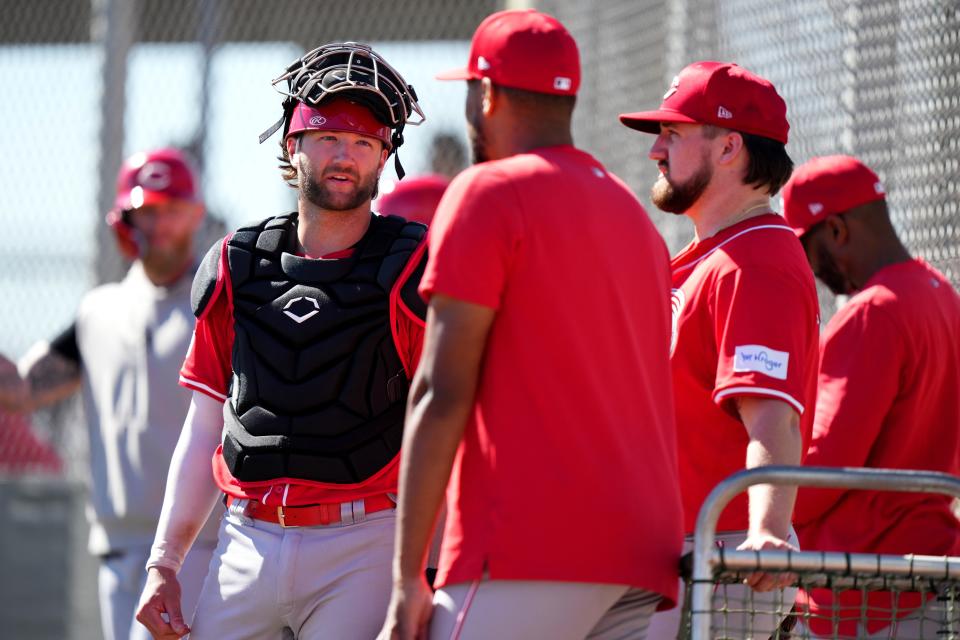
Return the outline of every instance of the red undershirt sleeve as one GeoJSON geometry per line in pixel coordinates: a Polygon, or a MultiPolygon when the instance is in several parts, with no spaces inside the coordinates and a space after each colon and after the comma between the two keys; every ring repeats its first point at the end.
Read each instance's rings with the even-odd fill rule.
{"type": "Polygon", "coordinates": [[[418,365],[422,348],[425,325],[425,319],[419,317],[405,304],[400,292],[408,283],[413,274],[418,272],[417,267],[422,260],[427,249],[426,240],[412,254],[407,265],[395,284],[391,296],[391,321],[393,325],[394,342],[405,368],[408,379],[412,379],[418,365]]]}

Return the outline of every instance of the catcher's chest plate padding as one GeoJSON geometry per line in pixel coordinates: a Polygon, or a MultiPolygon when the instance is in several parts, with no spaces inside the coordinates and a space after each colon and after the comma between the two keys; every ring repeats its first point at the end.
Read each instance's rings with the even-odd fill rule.
{"type": "Polygon", "coordinates": [[[222,240],[218,240],[209,250],[201,262],[193,281],[191,291],[191,303],[193,312],[196,317],[200,318],[213,297],[216,290],[219,264],[221,259],[222,245],[222,240]]]}
{"type": "Polygon", "coordinates": [[[373,216],[370,227],[349,259],[313,260],[296,256],[296,214],[288,214],[238,230],[227,243],[227,258],[232,282],[236,336],[233,351],[234,387],[225,414],[227,432],[224,442],[224,456],[233,475],[241,481],[258,481],[289,477],[335,483],[354,483],[364,481],[388,464],[399,451],[407,386],[405,370],[395,347],[390,324],[390,293],[420,239],[401,218],[373,216]]]}

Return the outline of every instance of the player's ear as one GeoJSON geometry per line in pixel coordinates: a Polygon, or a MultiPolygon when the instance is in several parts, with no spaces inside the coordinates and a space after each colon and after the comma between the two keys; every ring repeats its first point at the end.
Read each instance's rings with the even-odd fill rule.
{"type": "Polygon", "coordinates": [[[190,212],[191,224],[192,230],[196,231],[200,226],[206,212],[205,205],[201,202],[195,202],[191,204],[190,212]]]}
{"type": "Polygon", "coordinates": [[[485,77],[481,79],[481,106],[484,116],[490,116],[496,106],[498,97],[494,86],[490,78],[485,77]]]}
{"type": "Polygon", "coordinates": [[[744,143],[742,135],[738,132],[734,131],[730,131],[722,135],[723,146],[721,152],[721,162],[729,162],[736,158],[744,148],[744,143]]]}
{"type": "Polygon", "coordinates": [[[390,153],[390,151],[386,144],[382,144],[381,153],[378,170],[378,179],[385,165],[390,153]]]}
{"type": "Polygon", "coordinates": [[[301,137],[300,135],[294,135],[288,137],[285,141],[286,148],[289,159],[290,158],[291,160],[298,150],[301,137]]]}
{"type": "Polygon", "coordinates": [[[825,221],[828,236],[833,244],[841,247],[847,245],[850,240],[850,228],[848,223],[842,215],[830,215],[825,221]]]}

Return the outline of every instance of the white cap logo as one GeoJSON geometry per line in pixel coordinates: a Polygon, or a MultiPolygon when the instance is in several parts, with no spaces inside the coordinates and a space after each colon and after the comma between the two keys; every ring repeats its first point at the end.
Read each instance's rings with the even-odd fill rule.
{"type": "Polygon", "coordinates": [[[824,210],[824,204],[817,202],[809,204],[809,209],[812,215],[816,215],[820,213],[824,210]]]}
{"type": "Polygon", "coordinates": [[[664,101],[665,100],[675,93],[678,89],[679,85],[679,76],[674,76],[674,77],[670,86],[663,96],[664,101]]]}
{"type": "Polygon", "coordinates": [[[326,122],[326,118],[321,115],[315,115],[310,118],[309,123],[312,126],[323,126],[326,122]]]}
{"type": "Polygon", "coordinates": [[[874,185],[875,192],[878,194],[885,194],[885,191],[883,186],[881,182],[877,181],[874,185]]]}
{"type": "Polygon", "coordinates": [[[567,91],[571,89],[572,85],[572,79],[565,77],[555,77],[553,83],[554,89],[563,91],[567,91]]]}
{"type": "Polygon", "coordinates": [[[161,191],[170,186],[172,179],[170,166],[165,163],[156,161],[152,161],[145,164],[139,171],[137,175],[137,183],[147,189],[153,191],[161,191]]]}
{"type": "Polygon", "coordinates": [[[491,66],[487,59],[483,56],[478,56],[477,63],[477,68],[482,71],[490,70],[491,66]]]}
{"type": "Polygon", "coordinates": [[[731,119],[735,116],[729,110],[722,106],[719,106],[717,114],[717,117],[721,119],[731,119]]]}

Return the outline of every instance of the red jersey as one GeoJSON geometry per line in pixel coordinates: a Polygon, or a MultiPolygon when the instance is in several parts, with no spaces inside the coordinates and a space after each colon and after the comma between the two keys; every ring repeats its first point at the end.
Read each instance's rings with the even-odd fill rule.
{"type": "Polygon", "coordinates": [[[669,369],[668,255],[664,243],[632,193],[591,156],[571,146],[556,146],[473,166],[454,179],[442,200],[429,235],[430,257],[420,288],[425,297],[440,294],[497,310],[485,349],[475,403],[454,461],[448,492],[448,514],[437,580],[439,585],[480,579],[487,570],[491,579],[519,579],[627,584],[663,594],[666,608],[676,599],[677,565],[682,542],[669,369]]]}
{"type": "MultiPolygon", "coordinates": [[[[806,463],[817,466],[922,469],[960,475],[960,297],[941,274],[920,259],[885,266],[831,319],[822,338],[819,383],[813,436],[806,463]]],[[[957,555],[960,551],[960,526],[953,514],[949,497],[936,494],[800,489],[795,516],[802,545],[815,550],[894,554],[957,555]]],[[[830,590],[815,590],[809,604],[812,611],[829,614],[833,603],[830,590]]],[[[872,594],[868,610],[882,617],[891,604],[886,594],[872,594]]],[[[844,595],[843,604],[859,610],[859,592],[844,595]]],[[[885,625],[878,621],[867,627],[871,633],[885,625]]],[[[909,611],[910,603],[901,600],[897,607],[909,611]]],[[[855,626],[840,632],[855,636],[855,626]]]]}
{"type": "MultiPolygon", "coordinates": [[[[816,384],[818,323],[819,308],[813,276],[800,243],[789,226],[777,214],[766,214],[745,220],[681,250],[671,261],[673,322],[672,368],[676,405],[680,471],[686,533],[692,534],[699,510],[708,493],[727,476],[744,468],[749,437],[732,401],[740,395],[777,399],[789,404],[801,417],[801,431],[804,443],[809,441],[816,384]]],[[[732,500],[718,521],[718,531],[739,531],[748,529],[748,499],[744,494],[732,500]]]]}
{"type": "MultiPolygon", "coordinates": [[[[223,241],[214,297],[196,323],[193,338],[180,374],[180,384],[225,403],[232,373],[232,351],[235,334],[231,283],[226,261],[228,235],[223,241]]],[[[213,456],[213,474],[218,487],[230,496],[258,500],[265,504],[291,506],[348,502],[366,497],[397,492],[399,462],[399,454],[379,472],[361,483],[351,484],[334,484],[290,478],[282,478],[259,482],[242,482],[231,476],[219,446],[213,456]]],[[[398,293],[422,257],[426,247],[425,242],[414,252],[394,286],[390,296],[390,315],[394,342],[408,377],[412,377],[419,359],[423,335],[423,323],[403,303],[398,293]]],[[[346,258],[353,254],[351,249],[321,257],[326,260],[346,258]]]]}

